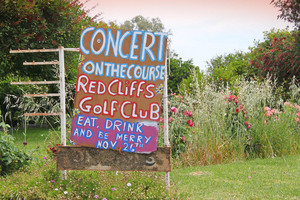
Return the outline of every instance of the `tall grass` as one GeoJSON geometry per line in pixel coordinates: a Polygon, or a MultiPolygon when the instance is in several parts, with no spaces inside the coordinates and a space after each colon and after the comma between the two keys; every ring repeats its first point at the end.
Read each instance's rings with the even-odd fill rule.
{"type": "MultiPolygon", "coordinates": [[[[230,87],[223,84],[215,83],[202,78],[197,77],[197,73],[193,73],[193,81],[189,87],[189,90],[183,90],[179,93],[183,96],[183,101],[174,101],[179,95],[172,95],[170,99],[171,106],[182,107],[193,113],[192,120],[194,122],[193,133],[186,142],[186,151],[181,156],[180,162],[185,165],[204,165],[257,157],[272,157],[299,153],[300,129],[300,124],[297,120],[297,113],[300,113],[300,108],[297,104],[299,100],[299,87],[293,79],[290,88],[291,98],[287,104],[280,95],[274,95],[279,89],[275,87],[276,83],[267,78],[263,81],[239,79],[230,87]],[[265,108],[269,109],[270,114],[265,108]]],[[[171,125],[170,132],[172,138],[172,125],[171,125]]]]}

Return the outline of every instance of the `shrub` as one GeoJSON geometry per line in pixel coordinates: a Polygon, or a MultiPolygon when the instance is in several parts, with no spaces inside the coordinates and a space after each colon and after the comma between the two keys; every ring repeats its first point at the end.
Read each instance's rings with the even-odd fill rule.
{"type": "Polygon", "coordinates": [[[6,133],[0,132],[0,176],[3,176],[7,174],[11,173],[28,164],[30,159],[30,157],[24,152],[18,149],[14,143],[14,138],[6,133]]]}
{"type": "MultiPolygon", "coordinates": [[[[185,165],[199,165],[212,164],[249,158],[282,156],[297,153],[300,147],[299,122],[300,118],[297,109],[298,104],[296,104],[300,91],[299,86],[295,84],[297,81],[291,81],[290,86],[292,95],[290,101],[293,106],[293,112],[287,109],[292,109],[284,104],[284,100],[280,95],[275,95],[277,87],[275,82],[269,78],[259,81],[252,79],[246,80],[243,78],[237,79],[235,83],[229,87],[228,85],[223,86],[207,79],[198,79],[196,73],[193,73],[193,80],[198,80],[191,83],[189,88],[194,88],[192,92],[180,91],[184,99],[185,110],[193,112],[193,121],[194,125],[193,130],[196,134],[191,134],[186,145],[187,149],[181,156],[180,162],[185,165]],[[266,119],[264,107],[269,107],[270,111],[274,112],[271,119],[266,119]],[[281,120],[274,119],[278,112],[272,109],[276,109],[281,113],[279,119],[281,120]]],[[[170,123],[170,134],[177,130],[170,123]]],[[[170,103],[170,107],[175,106],[171,98],[170,103]]],[[[172,147],[173,150],[180,147],[172,147]]]]}
{"type": "MultiPolygon", "coordinates": [[[[187,144],[190,143],[191,133],[192,135],[193,131],[192,127],[194,127],[192,112],[188,110],[183,98],[181,95],[176,95],[176,93],[172,93],[169,99],[169,103],[173,106],[170,108],[168,116],[169,116],[168,121],[169,126],[170,144],[173,158],[179,158],[182,153],[185,152],[187,144]]],[[[161,117],[161,122],[163,122],[163,120],[161,117]]]]}

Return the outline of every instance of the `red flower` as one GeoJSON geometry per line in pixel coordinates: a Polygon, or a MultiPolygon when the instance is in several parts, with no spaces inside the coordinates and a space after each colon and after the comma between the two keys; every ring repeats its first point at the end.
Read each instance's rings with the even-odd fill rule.
{"type": "Polygon", "coordinates": [[[192,116],[192,112],[190,111],[191,112],[187,111],[183,114],[190,117],[192,116]]]}
{"type": "Polygon", "coordinates": [[[194,125],[194,123],[190,120],[188,120],[187,123],[190,127],[193,127],[194,125]]]}
{"type": "Polygon", "coordinates": [[[240,112],[239,108],[236,108],[235,112],[236,110],[236,113],[238,113],[240,112]]]}
{"type": "Polygon", "coordinates": [[[185,141],[186,140],[185,136],[182,136],[182,141],[185,141]]]}
{"type": "Polygon", "coordinates": [[[192,122],[188,124],[190,125],[188,126],[193,127],[194,125],[194,123],[192,122]]]}
{"type": "Polygon", "coordinates": [[[27,144],[26,140],[24,143],[23,141],[23,145],[26,146],[27,144]]]}

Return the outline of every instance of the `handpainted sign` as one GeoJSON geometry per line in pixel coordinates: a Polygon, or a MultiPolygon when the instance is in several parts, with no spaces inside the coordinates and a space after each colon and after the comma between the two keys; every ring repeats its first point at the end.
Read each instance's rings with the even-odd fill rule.
{"type": "Polygon", "coordinates": [[[150,32],[133,30],[117,30],[92,27],[88,27],[82,31],[80,40],[81,64],[78,69],[78,73],[76,87],[74,116],[72,120],[71,143],[83,146],[89,146],[104,149],[116,149],[127,152],[148,153],[156,151],[157,147],[158,129],[158,122],[160,118],[163,89],[167,40],[167,33],[150,32]]]}

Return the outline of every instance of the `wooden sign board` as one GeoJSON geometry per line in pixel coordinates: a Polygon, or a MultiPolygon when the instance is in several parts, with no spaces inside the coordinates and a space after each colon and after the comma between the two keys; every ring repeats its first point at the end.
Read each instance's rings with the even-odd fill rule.
{"type": "Polygon", "coordinates": [[[74,146],[59,146],[57,153],[57,170],[91,170],[114,171],[154,171],[169,172],[171,171],[170,154],[170,147],[158,147],[156,151],[149,154],[134,154],[125,152],[121,152],[113,150],[105,150],[97,148],[84,147],[74,146]]]}
{"type": "Polygon", "coordinates": [[[161,114],[161,108],[163,92],[167,39],[167,33],[155,33],[143,31],[118,30],[92,27],[88,27],[82,31],[80,43],[81,59],[81,64],[78,69],[74,107],[74,113],[72,122],[71,143],[103,149],[120,149],[125,152],[148,153],[156,151],[157,147],[158,130],[159,130],[158,124],[161,114]]]}

